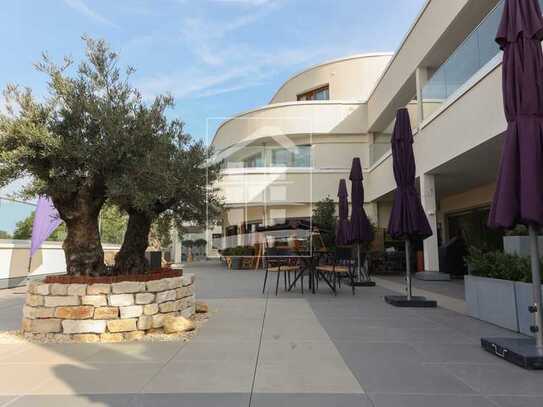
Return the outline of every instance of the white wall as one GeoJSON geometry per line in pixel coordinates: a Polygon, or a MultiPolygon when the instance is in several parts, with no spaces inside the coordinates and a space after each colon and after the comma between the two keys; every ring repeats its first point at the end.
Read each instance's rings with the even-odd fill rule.
{"type": "MultiPolygon", "coordinates": [[[[11,279],[15,279],[27,276],[30,242],[29,240],[14,240],[0,239],[0,280],[11,279]]],[[[31,276],[36,276],[50,274],[66,273],[66,265],[64,252],[62,248],[62,242],[44,242],[41,248],[37,251],[33,257],[31,267],[31,276]]],[[[116,245],[103,245],[104,251],[109,252],[119,250],[120,246],[116,245]]]]}

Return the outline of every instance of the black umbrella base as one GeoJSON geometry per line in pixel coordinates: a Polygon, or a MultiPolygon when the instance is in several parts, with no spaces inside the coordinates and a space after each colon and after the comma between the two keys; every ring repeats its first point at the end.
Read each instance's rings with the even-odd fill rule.
{"type": "Polygon", "coordinates": [[[535,339],[529,338],[481,338],[481,346],[487,351],[507,361],[526,369],[543,369],[543,349],[538,349],[535,343],[535,339]]]}
{"type": "Polygon", "coordinates": [[[359,287],[375,287],[376,285],[377,284],[373,281],[369,280],[364,280],[366,281],[354,281],[352,284],[352,286],[359,287]]]}
{"type": "Polygon", "coordinates": [[[418,296],[412,296],[410,300],[407,299],[407,296],[385,296],[385,301],[389,304],[397,307],[428,308],[432,308],[437,306],[437,302],[434,300],[429,300],[424,297],[418,296]]]}

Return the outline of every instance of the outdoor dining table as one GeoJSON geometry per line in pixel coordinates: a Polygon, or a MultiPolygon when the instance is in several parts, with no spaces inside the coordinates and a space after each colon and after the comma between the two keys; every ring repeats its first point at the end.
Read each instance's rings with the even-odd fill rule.
{"type": "Polygon", "coordinates": [[[316,279],[322,278],[335,295],[336,294],[336,290],[330,282],[322,272],[316,269],[316,266],[322,257],[329,254],[329,252],[324,250],[319,251],[296,251],[296,257],[300,260],[301,264],[300,271],[296,274],[294,279],[288,288],[289,292],[296,285],[297,281],[301,279],[302,287],[302,294],[303,292],[303,277],[307,274],[309,277],[309,287],[314,295],[316,292],[316,279]]]}

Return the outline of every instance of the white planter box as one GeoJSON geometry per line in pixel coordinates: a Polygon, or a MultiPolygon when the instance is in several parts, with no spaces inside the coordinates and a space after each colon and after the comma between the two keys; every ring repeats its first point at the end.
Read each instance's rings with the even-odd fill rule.
{"type": "Polygon", "coordinates": [[[514,282],[506,280],[472,276],[465,276],[465,297],[469,315],[474,317],[514,331],[519,331],[519,325],[517,313],[517,304],[515,286],[514,282]]]}

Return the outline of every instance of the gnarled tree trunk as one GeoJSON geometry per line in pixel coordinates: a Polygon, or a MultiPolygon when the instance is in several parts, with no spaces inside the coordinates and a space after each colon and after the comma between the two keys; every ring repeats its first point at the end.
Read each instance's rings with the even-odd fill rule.
{"type": "Polygon", "coordinates": [[[115,274],[140,274],[145,273],[148,269],[148,263],[145,257],[145,252],[149,244],[149,234],[151,227],[152,219],[148,214],[137,211],[128,211],[129,217],[127,228],[121,248],[115,257],[115,274]]]}
{"type": "Polygon", "coordinates": [[[81,190],[76,195],[66,199],[61,199],[58,197],[53,197],[53,201],[62,219],[66,224],[67,236],[63,244],[66,259],[67,273],[73,276],[96,276],[103,275],[105,270],[104,261],[104,255],[100,240],[99,227],[99,214],[105,200],[101,197],[96,198],[89,191],[81,190]]]}

